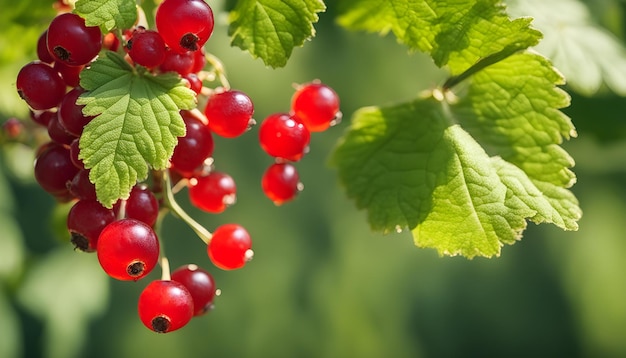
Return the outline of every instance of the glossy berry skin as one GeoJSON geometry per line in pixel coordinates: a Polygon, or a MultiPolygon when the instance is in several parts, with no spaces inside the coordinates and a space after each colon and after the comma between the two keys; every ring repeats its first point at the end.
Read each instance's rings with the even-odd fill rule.
{"type": "Polygon", "coordinates": [[[200,316],[212,309],[214,299],[216,295],[216,287],[214,279],[210,273],[194,264],[190,264],[180,267],[171,273],[171,279],[184,285],[192,296],[194,307],[194,316],[200,316]]]}
{"type": "Polygon", "coordinates": [[[65,145],[69,145],[78,137],[68,132],[59,119],[58,113],[50,118],[47,129],[49,137],[56,143],[65,145]]]}
{"type": "Polygon", "coordinates": [[[219,92],[212,95],[208,100],[205,109],[205,114],[209,122],[209,128],[218,135],[229,138],[237,137],[245,132],[253,122],[251,122],[254,109],[252,101],[245,93],[235,90],[228,90],[230,91],[219,92]]]}
{"type": "Polygon", "coordinates": [[[96,251],[99,235],[106,226],[115,220],[115,215],[113,211],[102,206],[99,202],[94,199],[88,200],[80,200],[73,205],[68,214],[67,219],[67,226],[71,236],[71,241],[77,249],[86,252],[91,252],[96,251]]]}
{"type": "Polygon", "coordinates": [[[300,160],[307,150],[310,138],[310,133],[304,125],[284,113],[277,113],[269,116],[261,123],[259,131],[259,137],[261,148],[269,155],[277,158],[281,158],[292,161],[296,161],[300,160]]]}
{"type": "Polygon", "coordinates": [[[47,30],[44,30],[44,31],[40,36],[38,39],[36,52],[37,50],[37,56],[40,61],[48,64],[52,64],[54,61],[54,59],[47,49],[47,30]]]}
{"type": "Polygon", "coordinates": [[[63,13],[54,18],[49,25],[47,32],[47,45],[49,53],[54,57],[55,61],[60,61],[71,66],[77,66],[84,65],[88,63],[97,56],[102,46],[102,35],[99,27],[89,27],[85,25],[85,20],[76,14],[70,13],[63,13]]]}
{"type": "Polygon", "coordinates": [[[295,167],[289,163],[274,163],[266,170],[262,178],[262,189],[266,196],[277,205],[281,205],[284,203],[294,199],[300,190],[301,184],[299,180],[299,175],[295,167]]]}
{"type": "MultiPolygon", "coordinates": [[[[125,209],[125,217],[135,219],[143,222],[152,227],[156,222],[159,212],[159,204],[153,192],[143,185],[137,185],[132,188],[129,198],[126,200],[125,209]]],[[[114,209],[116,213],[119,213],[121,203],[119,202],[114,205],[114,209]]]]}
{"type": "Polygon", "coordinates": [[[75,87],[65,95],[59,106],[58,114],[60,122],[68,132],[78,137],[82,134],[83,128],[95,117],[91,116],[85,116],[82,111],[85,105],[77,105],[76,102],[80,95],[86,91],[79,87],[75,87]]]}
{"type": "Polygon", "coordinates": [[[175,148],[171,160],[172,168],[185,177],[190,177],[198,167],[202,165],[204,161],[212,155],[214,146],[213,138],[209,128],[198,118],[191,111],[180,111],[186,126],[186,133],[184,137],[179,137],[177,146],[175,148]]]}
{"type": "Polygon", "coordinates": [[[133,219],[122,219],[111,223],[103,229],[98,239],[98,247],[97,249],[98,259],[104,271],[110,276],[119,280],[136,280],[140,279],[149,273],[155,266],[157,262],[159,254],[159,243],[156,235],[150,226],[140,221],[133,219]]]}
{"type": "Polygon", "coordinates": [[[138,299],[138,312],[141,322],[148,328],[158,333],[166,333],[174,331],[183,327],[190,321],[194,313],[194,306],[192,296],[182,283],[171,280],[156,280],[149,283],[143,290],[138,299]]]}
{"type": "Polygon", "coordinates": [[[196,184],[189,187],[189,195],[192,204],[198,208],[209,213],[221,213],[230,205],[234,204],[236,200],[236,184],[232,177],[225,173],[213,171],[207,175],[196,178],[196,184]]]}
{"type": "Polygon", "coordinates": [[[53,63],[53,67],[60,75],[63,79],[66,85],[70,87],[75,87],[79,86],[80,78],[80,74],[85,67],[84,65],[76,66],[71,66],[67,65],[59,61],[53,63]]]}
{"type": "Polygon", "coordinates": [[[189,51],[197,51],[203,46],[212,34],[214,26],[214,17],[211,7],[203,0],[164,0],[157,9],[155,20],[157,29],[162,36],[166,44],[175,51],[181,53],[189,51]]]}
{"type": "Polygon", "coordinates": [[[302,86],[295,92],[292,98],[292,115],[305,125],[310,132],[318,132],[326,130],[340,115],[339,108],[339,97],[333,89],[319,82],[314,82],[302,86]]]}
{"type": "Polygon", "coordinates": [[[225,224],[217,228],[214,232],[212,238],[207,247],[207,252],[210,259],[216,267],[225,270],[231,270],[238,269],[244,266],[246,262],[250,260],[252,252],[251,247],[252,242],[249,234],[242,226],[235,224],[225,224]]]}
{"type": "Polygon", "coordinates": [[[149,68],[154,68],[162,64],[165,58],[166,50],[165,43],[158,32],[141,28],[135,31],[127,43],[128,54],[135,63],[149,68]]]}
{"type": "Polygon", "coordinates": [[[181,53],[168,49],[165,54],[164,61],[160,64],[159,69],[162,72],[175,72],[182,76],[185,76],[193,72],[192,71],[194,66],[194,57],[192,52],[181,53]]]}
{"type": "Polygon", "coordinates": [[[33,109],[38,110],[46,110],[58,106],[66,92],[66,85],[57,71],[47,64],[38,61],[34,61],[22,67],[17,76],[16,85],[19,96],[33,109]]]}
{"type": "Polygon", "coordinates": [[[63,146],[55,143],[50,144],[44,144],[44,147],[38,155],[35,164],[34,172],[35,178],[39,185],[47,192],[56,196],[62,196],[68,193],[67,185],[74,177],[78,173],[78,169],[73,164],[71,160],[69,150],[63,146]]]}
{"type": "Polygon", "coordinates": [[[68,188],[70,193],[76,198],[80,200],[96,200],[97,198],[95,189],[95,185],[90,181],[89,176],[89,170],[85,169],[80,169],[78,173],[74,177],[70,183],[68,188]]]}

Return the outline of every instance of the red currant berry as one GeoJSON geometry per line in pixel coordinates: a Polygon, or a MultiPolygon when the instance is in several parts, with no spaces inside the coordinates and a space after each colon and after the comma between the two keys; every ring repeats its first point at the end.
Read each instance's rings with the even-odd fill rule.
{"type": "Polygon", "coordinates": [[[37,53],[38,59],[42,62],[49,64],[51,64],[54,62],[54,58],[52,56],[49,52],[47,46],[47,30],[45,30],[40,36],[38,39],[37,46],[37,53]]]}
{"type": "Polygon", "coordinates": [[[236,199],[236,184],[232,177],[225,173],[213,171],[207,175],[196,178],[196,183],[189,188],[189,195],[192,204],[200,209],[210,213],[221,213],[229,206],[235,203],[236,199]]]}
{"type": "Polygon", "coordinates": [[[104,207],[94,199],[89,200],[80,200],[73,205],[68,214],[67,219],[67,226],[71,236],[71,241],[77,249],[86,252],[92,252],[97,250],[97,246],[99,235],[106,226],[115,220],[115,215],[113,211],[104,207]]]}
{"type": "Polygon", "coordinates": [[[212,131],[221,136],[229,138],[237,137],[246,131],[254,122],[252,119],[254,108],[252,101],[245,93],[235,90],[230,90],[213,94],[208,100],[205,109],[205,114],[209,122],[209,126],[212,131]]]}
{"type": "Polygon", "coordinates": [[[159,254],[159,242],[156,235],[150,226],[138,220],[132,219],[122,219],[111,223],[103,229],[98,239],[98,259],[102,267],[107,274],[112,277],[119,280],[137,280],[148,274],[155,266],[157,262],[159,254]]]}
{"type": "Polygon", "coordinates": [[[196,169],[203,164],[204,161],[212,155],[214,147],[213,138],[209,128],[191,111],[180,111],[186,126],[186,133],[184,137],[178,138],[178,143],[174,150],[171,160],[172,168],[185,177],[191,177],[196,169]]]}
{"type": "MultiPolygon", "coordinates": [[[[126,200],[125,209],[125,217],[135,219],[143,222],[152,227],[156,222],[159,212],[159,204],[153,192],[151,191],[144,185],[139,184],[132,188],[129,198],[126,200]]],[[[115,212],[118,214],[122,203],[118,202],[114,207],[115,212]]]]}
{"type": "Polygon", "coordinates": [[[193,316],[194,310],[193,298],[183,284],[172,280],[156,280],[149,283],[144,289],[140,295],[138,301],[138,312],[141,322],[148,328],[158,333],[166,333],[174,331],[181,328],[187,324],[193,316]]]}
{"type": "Polygon", "coordinates": [[[231,270],[240,268],[244,266],[246,262],[250,260],[252,256],[251,243],[251,239],[249,234],[242,226],[235,224],[226,224],[217,228],[213,234],[212,238],[207,247],[208,256],[216,267],[226,270],[231,270]]]}
{"type": "Polygon", "coordinates": [[[96,200],[97,198],[95,186],[89,179],[89,170],[85,169],[81,169],[75,176],[69,184],[69,192],[76,198],[80,200],[96,200]]]}
{"type": "Polygon", "coordinates": [[[75,138],[70,144],[69,148],[70,152],[70,157],[72,161],[72,162],[77,168],[81,169],[85,169],[84,163],[83,163],[81,159],[79,159],[80,150],[79,145],[79,138],[75,138]]]}
{"type": "Polygon", "coordinates": [[[69,145],[78,137],[68,132],[59,119],[58,113],[51,117],[48,123],[48,127],[47,129],[49,137],[55,142],[61,144],[65,145],[69,145]]]}
{"type": "Polygon", "coordinates": [[[262,122],[259,131],[259,138],[262,149],[268,154],[274,157],[294,161],[300,160],[307,150],[310,138],[310,134],[306,127],[301,123],[292,118],[288,114],[282,113],[278,113],[269,116],[262,122]]]}
{"type": "Polygon", "coordinates": [[[200,50],[192,52],[193,54],[194,63],[192,68],[191,71],[193,73],[197,73],[203,70],[207,62],[206,55],[204,48],[205,47],[201,47],[200,50]]]}
{"type": "Polygon", "coordinates": [[[201,79],[194,73],[190,73],[188,74],[183,76],[183,80],[184,79],[188,82],[189,86],[187,86],[197,94],[201,93],[203,87],[203,83],[201,79]]]}
{"type": "Polygon", "coordinates": [[[57,115],[57,113],[56,112],[48,111],[36,112],[32,110],[30,110],[30,118],[36,123],[42,126],[47,127],[49,122],[52,117],[57,115]]]}
{"type": "Polygon", "coordinates": [[[38,155],[35,163],[34,174],[36,180],[45,191],[54,195],[62,196],[68,192],[67,184],[72,180],[79,170],[73,164],[71,160],[69,150],[63,146],[55,143],[50,144],[44,144],[44,146],[38,155]]]}
{"type": "Polygon", "coordinates": [[[192,73],[192,69],[194,65],[194,60],[192,52],[179,53],[172,50],[168,49],[165,54],[164,61],[160,64],[159,69],[162,72],[175,72],[182,76],[185,76],[192,73]]]}
{"type": "Polygon", "coordinates": [[[60,122],[68,132],[76,136],[81,136],[84,126],[88,124],[94,117],[92,116],[85,116],[82,111],[85,106],[76,104],[78,97],[85,92],[82,88],[76,87],[65,95],[59,106],[58,114],[60,122]]]}
{"type": "Polygon", "coordinates": [[[17,78],[16,85],[19,96],[32,108],[36,110],[46,110],[55,107],[61,102],[66,90],[66,86],[59,73],[50,66],[41,62],[35,61],[24,66],[19,72],[17,78]]]}
{"type": "Polygon", "coordinates": [[[210,273],[194,264],[190,264],[177,268],[171,275],[171,279],[184,285],[192,296],[194,307],[194,316],[199,316],[211,310],[213,306],[213,301],[216,295],[216,288],[214,278],[210,273]]]}
{"type": "Polygon", "coordinates": [[[80,78],[80,74],[84,68],[84,65],[76,66],[71,66],[59,61],[53,63],[53,68],[60,74],[64,81],[67,86],[71,87],[75,87],[79,86],[80,78]]]}
{"type": "Polygon", "coordinates": [[[294,116],[305,125],[310,132],[319,132],[325,130],[340,119],[339,104],[339,98],[333,89],[319,82],[314,82],[302,86],[296,91],[292,98],[292,111],[294,116]]]}
{"type": "Polygon", "coordinates": [[[166,44],[175,51],[181,53],[189,51],[197,51],[204,45],[211,35],[214,27],[214,16],[211,8],[204,0],[166,0],[161,3],[157,9],[155,19],[157,28],[163,37],[166,44]]]}
{"type": "Polygon", "coordinates": [[[295,198],[298,193],[302,189],[302,185],[299,180],[299,175],[295,167],[289,163],[274,163],[266,170],[262,178],[262,188],[266,196],[278,206],[295,198]]]}
{"type": "Polygon", "coordinates": [[[143,28],[136,29],[127,43],[128,54],[135,63],[149,68],[154,68],[162,64],[165,58],[166,50],[165,43],[158,32],[151,30],[147,30],[143,28]]]}
{"type": "Polygon", "coordinates": [[[77,66],[84,65],[88,63],[97,56],[102,46],[102,34],[98,26],[90,27],[86,26],[84,18],[72,13],[64,13],[54,18],[51,22],[47,31],[47,46],[50,53],[57,61],[61,61],[70,66],[77,66]]]}

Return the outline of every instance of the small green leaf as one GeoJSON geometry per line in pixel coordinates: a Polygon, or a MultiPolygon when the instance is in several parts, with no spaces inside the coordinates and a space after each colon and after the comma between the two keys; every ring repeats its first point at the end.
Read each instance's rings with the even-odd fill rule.
{"type": "Polygon", "coordinates": [[[325,11],[324,1],[318,0],[240,0],[230,14],[230,21],[229,34],[232,38],[232,44],[250,52],[254,58],[260,57],[266,65],[276,68],[285,66],[294,47],[303,45],[305,40],[309,39],[315,35],[314,23],[318,21],[317,13],[325,11]]]}
{"type": "Polygon", "coordinates": [[[606,87],[622,96],[626,95],[626,82],[622,79],[626,78],[626,50],[620,40],[614,35],[594,22],[586,5],[579,1],[571,0],[554,0],[550,1],[534,0],[509,0],[512,14],[534,17],[534,25],[543,32],[545,39],[536,46],[536,50],[552,60],[555,66],[564,74],[568,81],[568,86],[581,94],[590,96],[595,94],[606,87]]]}
{"type": "Polygon", "coordinates": [[[396,0],[385,1],[373,0],[345,0],[340,2],[340,10],[339,23],[350,30],[363,30],[385,34],[392,31],[399,41],[411,49],[430,53],[436,65],[440,67],[447,65],[453,75],[460,74],[479,60],[488,56],[499,53],[504,57],[537,44],[542,34],[531,28],[529,17],[511,20],[504,11],[504,7],[500,0],[462,0],[448,1],[420,0],[416,1],[396,0]]]}
{"type": "Polygon", "coordinates": [[[559,145],[563,138],[574,136],[575,132],[570,120],[558,110],[568,104],[569,97],[554,85],[564,82],[546,59],[538,55],[524,52],[516,54],[483,69],[467,79],[467,86],[459,94],[435,92],[433,96],[386,108],[366,108],[355,113],[351,128],[334,152],[332,159],[349,196],[355,199],[358,207],[366,209],[372,229],[387,232],[410,228],[417,246],[436,248],[442,255],[499,256],[502,244],[511,244],[520,238],[528,221],[552,223],[564,229],[575,230],[581,214],[576,198],[567,188],[574,183],[575,177],[569,169],[574,162],[559,145]]]}
{"type": "Polygon", "coordinates": [[[104,32],[108,32],[113,29],[127,29],[132,27],[137,20],[137,6],[135,0],[78,0],[75,5],[75,12],[79,15],[84,18],[87,26],[100,26],[104,32]]]}
{"type": "Polygon", "coordinates": [[[139,68],[135,71],[118,53],[106,52],[81,73],[81,86],[88,91],[78,99],[77,103],[84,104],[83,113],[96,117],[85,128],[80,140],[80,156],[86,167],[90,169],[90,180],[95,183],[98,200],[106,207],[111,207],[118,199],[128,197],[131,188],[138,182],[146,178],[150,167],[157,170],[166,168],[179,136],[184,136],[185,126],[179,111],[183,109],[191,109],[195,107],[195,94],[183,84],[178,76],[170,73],[155,75],[143,71],[139,68]]]}

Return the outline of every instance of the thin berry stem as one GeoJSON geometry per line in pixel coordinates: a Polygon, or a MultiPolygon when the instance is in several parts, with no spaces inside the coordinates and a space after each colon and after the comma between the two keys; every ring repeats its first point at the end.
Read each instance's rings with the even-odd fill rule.
{"type": "Polygon", "coordinates": [[[164,205],[169,208],[172,212],[187,224],[197,234],[200,239],[208,245],[212,237],[212,233],[188,215],[184,210],[176,201],[173,195],[170,175],[168,170],[164,170],[162,174],[164,194],[163,201],[164,205]]]}
{"type": "Polygon", "coordinates": [[[161,269],[162,269],[161,280],[167,281],[171,280],[171,273],[170,269],[169,260],[165,257],[161,257],[160,261],[161,269]]]}
{"type": "Polygon", "coordinates": [[[213,67],[213,71],[217,77],[222,86],[225,90],[229,90],[231,88],[228,79],[226,78],[225,69],[223,63],[215,56],[211,54],[207,53],[205,56],[209,64],[213,67]]]}

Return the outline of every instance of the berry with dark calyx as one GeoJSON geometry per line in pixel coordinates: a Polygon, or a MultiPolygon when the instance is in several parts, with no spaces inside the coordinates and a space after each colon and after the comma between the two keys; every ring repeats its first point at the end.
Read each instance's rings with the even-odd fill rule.
{"type": "Polygon", "coordinates": [[[158,32],[140,27],[134,31],[132,36],[127,43],[128,54],[135,63],[150,68],[154,68],[162,64],[165,58],[166,50],[165,43],[158,32]]]}
{"type": "Polygon", "coordinates": [[[47,192],[55,196],[62,197],[69,192],[66,184],[71,181],[79,170],[73,164],[71,160],[69,150],[65,147],[59,144],[53,143],[48,144],[44,144],[44,148],[38,153],[35,165],[34,172],[35,178],[39,185],[47,192]]]}
{"type": "Polygon", "coordinates": [[[146,224],[138,220],[128,218],[112,222],[103,229],[98,239],[98,247],[97,249],[98,259],[104,271],[110,276],[119,280],[136,280],[140,279],[152,271],[156,264],[159,256],[159,242],[157,237],[152,228],[146,224]]]}
{"type": "Polygon", "coordinates": [[[227,91],[215,93],[209,97],[205,109],[205,114],[209,122],[209,128],[215,133],[223,137],[231,138],[236,137],[242,134],[254,124],[252,117],[254,111],[254,107],[252,101],[245,93],[235,90],[227,90],[227,91]]]}
{"type": "Polygon", "coordinates": [[[68,214],[67,219],[67,226],[71,236],[71,242],[75,245],[76,249],[86,252],[92,252],[97,250],[97,246],[99,235],[106,226],[115,220],[115,215],[113,211],[102,206],[99,202],[94,199],[88,200],[80,200],[73,205],[68,214]]]}
{"type": "Polygon", "coordinates": [[[205,160],[212,156],[214,145],[213,138],[209,128],[192,111],[182,110],[181,114],[185,123],[186,129],[186,135],[178,138],[178,143],[174,150],[171,160],[172,168],[183,176],[187,178],[191,177],[196,169],[202,165],[205,160]]]}
{"type": "MultiPolygon", "coordinates": [[[[148,189],[148,187],[142,184],[139,184],[134,186],[131,190],[129,198],[126,201],[124,209],[125,211],[125,217],[135,219],[141,221],[150,226],[153,226],[157,220],[159,212],[159,204],[153,192],[148,189]]],[[[114,205],[114,210],[118,215],[121,208],[121,202],[119,202],[114,205]]]]}
{"type": "Polygon", "coordinates": [[[215,230],[207,247],[208,256],[215,266],[224,270],[232,270],[242,268],[252,257],[253,253],[251,249],[251,239],[249,234],[242,226],[235,224],[224,224],[215,230]]]}
{"type": "Polygon", "coordinates": [[[221,213],[229,206],[235,203],[236,199],[236,184],[232,177],[225,173],[215,171],[211,171],[208,175],[195,178],[195,180],[189,188],[189,194],[191,203],[198,208],[210,213],[221,213]]]}
{"type": "Polygon", "coordinates": [[[302,184],[299,180],[299,175],[295,167],[289,163],[274,163],[266,170],[262,178],[262,189],[266,196],[278,206],[295,198],[298,193],[302,190],[302,184]]]}
{"type": "Polygon", "coordinates": [[[166,44],[176,52],[197,51],[203,46],[212,34],[214,26],[214,16],[211,8],[204,0],[164,0],[157,9],[155,20],[157,29],[162,36],[166,44]]]}
{"type": "Polygon", "coordinates": [[[66,91],[66,85],[58,72],[49,65],[39,61],[35,61],[24,65],[17,75],[16,85],[19,96],[33,109],[38,110],[46,110],[56,107],[61,101],[66,91]]]}
{"type": "Polygon", "coordinates": [[[86,26],[84,18],[72,13],[65,13],[59,15],[52,20],[47,31],[47,46],[50,53],[55,59],[55,61],[61,61],[70,66],[77,66],[84,65],[88,63],[97,56],[102,46],[102,34],[98,26],[90,27],[86,26]]]}
{"type": "Polygon", "coordinates": [[[85,116],[82,111],[85,106],[76,104],[78,97],[86,91],[79,87],[75,87],[65,95],[59,106],[58,112],[59,120],[68,132],[76,136],[81,136],[84,126],[88,124],[94,117],[92,116],[85,116]]]}
{"type": "Polygon", "coordinates": [[[171,273],[171,279],[184,285],[192,296],[194,307],[194,316],[199,316],[204,314],[213,308],[213,302],[216,295],[216,287],[214,279],[210,273],[194,264],[190,264],[180,267],[171,273]]]}
{"type": "Polygon", "coordinates": [[[259,131],[259,137],[261,148],[269,155],[277,158],[281,158],[292,161],[299,161],[307,151],[310,138],[310,134],[308,130],[304,125],[285,113],[277,113],[269,116],[261,123],[259,131]]]}
{"type": "Polygon", "coordinates": [[[183,327],[190,321],[194,314],[194,308],[193,297],[187,289],[182,283],[172,280],[156,280],[149,283],[144,289],[140,295],[138,301],[138,312],[141,322],[148,328],[158,333],[166,333],[174,331],[183,327]]]}
{"type": "Polygon", "coordinates": [[[331,88],[319,82],[313,82],[299,87],[292,97],[292,115],[305,125],[310,132],[318,132],[326,130],[330,126],[337,123],[341,117],[339,110],[339,98],[336,92],[331,88]]]}

